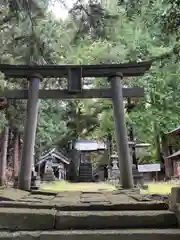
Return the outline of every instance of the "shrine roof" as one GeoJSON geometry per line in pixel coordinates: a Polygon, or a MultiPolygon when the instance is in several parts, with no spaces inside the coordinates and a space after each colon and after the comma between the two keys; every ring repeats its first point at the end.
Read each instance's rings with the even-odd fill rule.
{"type": "Polygon", "coordinates": [[[169,137],[173,136],[171,137],[180,136],[180,126],[176,128],[171,131],[166,133],[165,135],[169,136],[169,137]]]}
{"type": "Polygon", "coordinates": [[[41,164],[43,162],[48,160],[49,158],[54,157],[61,161],[62,162],[66,164],[70,164],[70,160],[62,153],[63,152],[57,151],[55,148],[51,150],[44,155],[40,157],[40,160],[35,164],[38,165],[36,164],[41,164]]]}
{"type": "Polygon", "coordinates": [[[175,159],[180,159],[180,150],[178,150],[178,151],[167,157],[166,158],[166,159],[177,160],[175,159]]]}
{"type": "Polygon", "coordinates": [[[102,143],[104,142],[100,142],[93,140],[77,140],[75,143],[74,148],[79,151],[92,151],[105,150],[107,148],[106,144],[102,143]]]}
{"type": "Polygon", "coordinates": [[[146,148],[151,146],[151,144],[147,143],[136,143],[135,146],[137,148],[146,148]]]}

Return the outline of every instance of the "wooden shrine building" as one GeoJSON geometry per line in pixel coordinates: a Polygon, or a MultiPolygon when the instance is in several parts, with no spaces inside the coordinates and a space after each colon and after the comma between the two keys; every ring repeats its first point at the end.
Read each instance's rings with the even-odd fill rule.
{"type": "Polygon", "coordinates": [[[59,180],[67,180],[68,168],[71,161],[61,152],[56,150],[57,149],[53,149],[51,150],[42,156],[41,156],[39,160],[35,165],[35,170],[41,178],[43,180],[44,175],[48,166],[50,165],[52,167],[54,174],[55,178],[59,180]]]}
{"type": "Polygon", "coordinates": [[[75,166],[76,170],[77,180],[81,182],[88,182],[93,181],[93,162],[92,164],[93,158],[93,153],[96,152],[96,153],[99,152],[105,151],[106,147],[106,146],[104,143],[91,140],[79,140],[75,142],[74,147],[74,158],[75,166]]]}
{"type": "Polygon", "coordinates": [[[162,144],[164,157],[164,161],[166,178],[170,179],[171,178],[180,178],[180,127],[179,127],[175,129],[165,134],[164,133],[162,144]]]}

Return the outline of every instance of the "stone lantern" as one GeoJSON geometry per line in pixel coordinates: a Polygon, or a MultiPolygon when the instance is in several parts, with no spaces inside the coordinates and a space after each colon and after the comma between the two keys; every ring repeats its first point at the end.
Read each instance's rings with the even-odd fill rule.
{"type": "Polygon", "coordinates": [[[120,170],[118,166],[118,156],[115,152],[112,156],[111,154],[111,161],[113,166],[112,167],[111,174],[111,178],[115,179],[119,179],[120,177],[120,170]]]}

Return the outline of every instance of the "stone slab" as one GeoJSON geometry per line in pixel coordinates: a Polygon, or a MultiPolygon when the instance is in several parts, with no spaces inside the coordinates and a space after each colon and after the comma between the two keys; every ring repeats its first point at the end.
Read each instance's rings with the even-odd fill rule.
{"type": "Polygon", "coordinates": [[[30,195],[30,192],[24,191],[18,189],[10,188],[3,188],[5,189],[0,189],[0,199],[6,198],[8,201],[8,199],[11,200],[16,201],[20,199],[29,195],[30,195]]]}
{"type": "Polygon", "coordinates": [[[177,219],[175,214],[171,212],[167,211],[85,211],[60,211],[56,213],[55,229],[59,230],[70,229],[105,229],[112,228],[110,229],[129,228],[162,228],[177,227],[177,219]]]}
{"type": "Polygon", "coordinates": [[[80,198],[81,192],[77,191],[78,192],[61,192],[58,194],[57,195],[54,199],[51,200],[53,201],[50,201],[50,204],[54,204],[59,206],[60,205],[75,205],[80,203],[80,198]]]}
{"type": "Polygon", "coordinates": [[[59,197],[63,197],[61,198],[68,197],[80,197],[80,196],[82,192],[80,191],[64,191],[59,193],[55,196],[59,197]]]}
{"type": "Polygon", "coordinates": [[[27,203],[25,202],[36,203],[34,202],[39,203],[40,203],[43,201],[39,199],[27,198],[22,198],[24,199],[20,199],[19,202],[23,202],[27,203]]]}
{"type": "Polygon", "coordinates": [[[118,189],[113,191],[112,194],[129,194],[133,193],[140,194],[140,188],[135,188],[131,189],[118,189]]]}
{"type": "Polygon", "coordinates": [[[1,201],[0,204],[0,208],[24,208],[41,209],[50,209],[55,208],[55,206],[50,204],[46,202],[31,202],[25,201],[21,200],[23,201],[1,201]]]}
{"type": "MultiPolygon", "coordinates": [[[[52,195],[48,195],[38,194],[40,195],[36,194],[31,195],[33,194],[30,195],[30,196],[32,199],[45,200],[51,200],[55,198],[56,197],[52,195]]],[[[22,198],[25,199],[29,197],[27,197],[22,198]]]]}
{"type": "Polygon", "coordinates": [[[40,238],[40,233],[41,233],[40,231],[36,232],[25,232],[27,231],[23,232],[6,232],[2,231],[2,233],[0,230],[0,239],[7,240],[13,239],[20,240],[39,240],[40,238]]]}
{"type": "Polygon", "coordinates": [[[13,240],[11,239],[20,240],[59,240],[59,239],[64,240],[112,240],[110,239],[119,240],[123,239],[130,240],[165,240],[179,240],[180,238],[180,229],[128,229],[124,230],[89,230],[83,230],[75,231],[71,230],[65,231],[53,231],[31,232],[0,232],[0,239],[7,240],[13,240]]]}
{"type": "Polygon", "coordinates": [[[130,197],[135,200],[140,202],[144,202],[144,201],[148,202],[152,201],[152,200],[144,195],[136,194],[129,194],[129,198],[130,197]]]}
{"type": "Polygon", "coordinates": [[[40,240],[60,240],[58,239],[65,240],[112,240],[110,239],[117,240],[125,240],[123,239],[130,240],[161,240],[179,240],[180,238],[180,229],[161,229],[163,230],[157,229],[127,229],[125,230],[101,230],[95,231],[97,230],[87,231],[89,230],[81,231],[83,230],[77,231],[63,231],[43,232],[41,233],[40,240]]]}
{"type": "Polygon", "coordinates": [[[83,192],[82,193],[80,197],[80,202],[83,203],[92,204],[96,204],[100,203],[103,204],[107,204],[109,203],[110,205],[110,202],[106,197],[103,192],[95,192],[91,193],[83,192]]]}
{"type": "Polygon", "coordinates": [[[7,208],[22,208],[43,209],[52,209],[68,211],[95,211],[93,210],[100,211],[106,210],[108,211],[112,211],[139,210],[166,210],[169,208],[167,204],[162,202],[157,202],[153,201],[151,202],[127,202],[108,204],[110,203],[95,203],[91,204],[85,203],[77,203],[75,204],[67,202],[64,203],[60,201],[61,202],[53,202],[55,203],[49,202],[40,202],[42,203],[34,202],[29,202],[21,201],[23,202],[17,201],[1,201],[0,203],[0,207],[7,208]]]}
{"type": "Polygon", "coordinates": [[[36,194],[34,195],[42,195],[46,196],[44,195],[49,196],[55,196],[59,193],[57,192],[51,192],[47,191],[43,190],[45,191],[37,190],[31,190],[30,194],[31,192],[32,195],[36,194]]]}
{"type": "Polygon", "coordinates": [[[56,212],[55,210],[39,209],[37,212],[37,209],[21,208],[0,208],[0,229],[17,230],[49,230],[54,228],[55,216],[56,212]]]}
{"type": "Polygon", "coordinates": [[[110,204],[125,203],[133,203],[137,202],[137,201],[130,197],[126,194],[125,193],[117,194],[113,194],[108,192],[103,194],[105,195],[107,200],[110,202],[112,203],[110,204]]]}

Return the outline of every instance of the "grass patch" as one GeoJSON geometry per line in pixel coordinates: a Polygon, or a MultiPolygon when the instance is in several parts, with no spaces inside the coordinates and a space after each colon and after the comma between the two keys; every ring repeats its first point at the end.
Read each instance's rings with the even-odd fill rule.
{"type": "Polygon", "coordinates": [[[45,191],[52,192],[56,192],[73,191],[97,191],[99,190],[112,191],[116,189],[115,187],[109,184],[103,183],[72,183],[65,181],[56,181],[56,182],[44,184],[42,185],[40,190],[45,191]]]}
{"type": "Polygon", "coordinates": [[[171,193],[171,188],[175,186],[179,186],[180,188],[180,185],[166,184],[167,183],[161,184],[156,183],[154,184],[148,184],[148,190],[144,190],[146,191],[142,190],[143,195],[144,194],[154,194],[163,195],[167,195],[171,193]]]}

